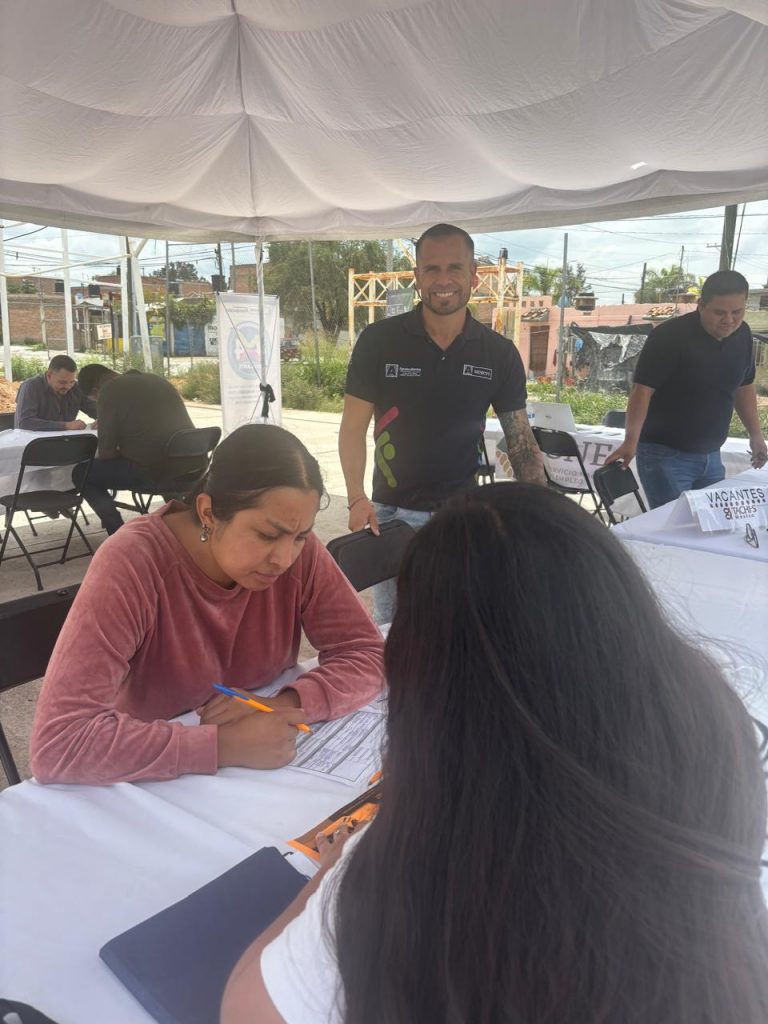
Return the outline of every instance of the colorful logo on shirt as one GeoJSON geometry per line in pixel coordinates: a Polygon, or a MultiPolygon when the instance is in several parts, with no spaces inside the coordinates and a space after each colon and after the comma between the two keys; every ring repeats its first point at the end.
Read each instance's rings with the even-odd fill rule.
{"type": "Polygon", "coordinates": [[[394,489],[397,485],[397,481],[389,464],[396,457],[396,449],[392,441],[390,433],[386,428],[398,417],[399,411],[397,407],[392,407],[380,417],[375,426],[374,432],[375,446],[375,458],[376,464],[389,486],[394,489]]]}
{"type": "Polygon", "coordinates": [[[463,375],[489,380],[493,380],[493,372],[491,368],[482,367],[469,364],[464,364],[463,369],[463,375]]]}

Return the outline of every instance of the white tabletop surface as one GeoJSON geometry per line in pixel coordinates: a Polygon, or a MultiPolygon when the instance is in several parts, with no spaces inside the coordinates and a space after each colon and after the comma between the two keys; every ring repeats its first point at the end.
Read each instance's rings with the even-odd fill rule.
{"type": "MultiPolygon", "coordinates": [[[[286,841],[302,834],[365,789],[285,769],[264,772],[233,768],[220,770],[216,776],[188,775],[174,781],[92,787],[22,783],[0,793],[0,929],[0,995],[32,1004],[61,1024],[150,1024],[152,1019],[99,959],[98,951],[107,940],[189,894],[265,845],[288,851],[286,841]]],[[[310,875],[316,869],[304,856],[294,852],[290,860],[301,871],[310,875]]]]}
{"type": "MultiPolygon", "coordinates": [[[[73,431],[30,431],[15,429],[0,431],[0,495],[12,494],[15,490],[24,449],[29,442],[36,439],[71,435],[73,431]]],[[[25,471],[24,489],[64,489],[72,487],[72,466],[51,468],[39,467],[31,467],[25,471]]]]}
{"type": "Polygon", "coordinates": [[[612,527],[613,531],[620,537],[635,561],[642,569],[666,610],[685,636],[708,650],[719,662],[730,681],[754,716],[768,723],[768,574],[764,563],[701,550],[629,539],[619,527],[612,527]]]}
{"type": "MultiPolygon", "coordinates": [[[[639,540],[658,545],[683,547],[713,554],[721,554],[763,564],[768,561],[768,530],[758,527],[757,532],[760,547],[756,549],[746,542],[744,525],[740,523],[733,532],[723,531],[704,533],[693,521],[688,525],[670,524],[670,520],[677,506],[678,501],[687,499],[677,499],[613,528],[623,540],[639,540]]],[[[716,488],[724,486],[758,485],[768,489],[768,466],[758,470],[752,469],[729,478],[725,483],[712,485],[716,488]]],[[[763,607],[768,621],[768,602],[763,607]]],[[[764,564],[761,572],[766,572],[764,564]]]]}
{"type": "MultiPolygon", "coordinates": [[[[286,840],[301,834],[359,793],[361,788],[284,769],[271,772],[229,768],[213,776],[188,775],[174,781],[94,787],[46,786],[28,781],[0,793],[0,994],[32,1004],[62,1024],[152,1024],[149,1016],[98,958],[103,943],[200,887],[266,844],[286,850],[286,840]]],[[[753,714],[767,721],[768,633],[764,617],[768,606],[768,576],[763,565],[722,555],[628,540],[627,547],[682,630],[713,651],[753,714]]],[[[308,869],[309,861],[297,854],[291,859],[300,870],[308,869]]]]}

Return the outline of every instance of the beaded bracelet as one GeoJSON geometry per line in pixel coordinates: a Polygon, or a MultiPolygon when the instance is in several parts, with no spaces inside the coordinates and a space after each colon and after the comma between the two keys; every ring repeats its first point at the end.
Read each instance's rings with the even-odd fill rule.
{"type": "Polygon", "coordinates": [[[369,500],[365,494],[363,494],[354,499],[351,503],[347,505],[347,509],[350,510],[357,504],[361,501],[364,500],[368,501],[369,500]]]}

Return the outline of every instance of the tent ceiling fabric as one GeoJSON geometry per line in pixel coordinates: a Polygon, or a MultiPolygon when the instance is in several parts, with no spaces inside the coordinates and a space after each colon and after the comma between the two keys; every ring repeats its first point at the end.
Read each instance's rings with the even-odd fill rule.
{"type": "Polygon", "coordinates": [[[131,0],[0,0],[0,216],[97,231],[184,240],[412,236],[431,223],[446,219],[474,231],[540,227],[768,198],[768,0],[732,0],[726,7],[707,0],[549,0],[515,4],[505,0],[131,0]]]}

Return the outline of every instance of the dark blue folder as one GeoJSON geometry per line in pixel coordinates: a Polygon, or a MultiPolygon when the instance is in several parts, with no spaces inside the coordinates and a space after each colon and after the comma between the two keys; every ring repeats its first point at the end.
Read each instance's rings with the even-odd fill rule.
{"type": "Polygon", "coordinates": [[[307,881],[275,848],[264,848],[187,897],[109,941],[100,951],[101,958],[141,1004],[161,1024],[218,1024],[220,1004],[228,977],[243,952],[290,904],[307,881]]]}

